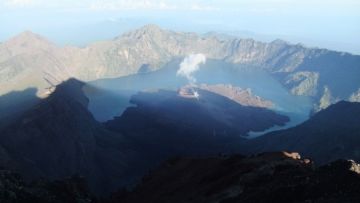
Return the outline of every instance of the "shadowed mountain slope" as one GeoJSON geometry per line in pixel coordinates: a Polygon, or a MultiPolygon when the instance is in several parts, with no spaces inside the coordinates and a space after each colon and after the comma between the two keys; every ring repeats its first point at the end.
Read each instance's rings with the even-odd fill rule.
{"type": "Polygon", "coordinates": [[[84,176],[89,183],[91,188],[98,193],[110,192],[117,187],[132,184],[147,171],[165,159],[177,155],[208,155],[223,152],[238,151],[239,144],[246,139],[239,137],[252,130],[262,130],[275,125],[282,125],[289,120],[286,116],[279,115],[269,110],[256,107],[245,107],[224,97],[202,90],[198,90],[201,95],[201,99],[179,97],[177,92],[163,91],[156,93],[141,93],[133,97],[133,102],[139,106],[128,108],[122,116],[104,124],[98,123],[87,109],[89,101],[82,90],[84,83],[73,78],[53,88],[52,93],[18,118],[0,131],[0,165],[19,172],[23,175],[26,180],[30,180],[42,177],[52,180],[67,177],[77,173],[84,176]]]}
{"type": "Polygon", "coordinates": [[[306,156],[312,157],[319,164],[335,160],[341,158],[353,159],[360,162],[360,149],[359,145],[360,141],[360,103],[354,103],[341,101],[318,113],[302,124],[292,128],[284,130],[272,132],[254,140],[250,141],[252,145],[252,152],[257,151],[291,150],[299,152],[306,156]]]}
{"type": "MultiPolygon", "coordinates": [[[[280,125],[287,121],[286,117],[263,108],[242,106],[228,98],[204,90],[193,88],[199,93],[199,97],[179,91],[142,92],[133,97],[132,102],[137,106],[128,108],[123,115],[103,124],[96,121],[87,109],[88,99],[83,92],[84,83],[71,79],[54,88],[53,93],[0,132],[0,165],[19,172],[29,181],[41,177],[51,180],[65,178],[79,173],[89,182],[90,188],[98,194],[107,193],[117,188],[135,183],[141,176],[164,160],[174,156],[206,157],[221,154],[282,150],[299,150],[306,156],[312,157],[319,164],[326,163],[339,158],[350,158],[359,160],[358,153],[359,111],[359,103],[340,102],[316,114],[308,121],[296,127],[286,130],[274,132],[257,139],[248,141],[240,136],[250,131],[266,129],[275,124],[280,125]]],[[[283,154],[275,153],[250,158],[238,157],[229,157],[173,160],[165,164],[165,168],[159,170],[145,180],[134,192],[121,197],[121,201],[130,202],[141,202],[145,198],[148,202],[185,201],[204,202],[219,200],[226,202],[246,201],[251,202],[260,202],[270,198],[277,202],[287,199],[303,201],[307,200],[342,201],[356,201],[359,196],[355,195],[354,188],[358,188],[357,175],[347,169],[359,171],[358,165],[348,161],[339,162],[314,170],[310,160],[299,160],[297,154],[287,153],[283,154]]]]}
{"type": "Polygon", "coordinates": [[[122,133],[125,136],[136,140],[136,143],[141,144],[144,148],[148,148],[149,154],[157,152],[159,157],[166,157],[177,155],[201,155],[216,154],[222,152],[229,152],[242,150],[239,144],[243,142],[247,133],[252,130],[260,131],[268,128],[274,125],[283,125],[288,121],[288,117],[277,114],[270,110],[257,107],[249,107],[243,106],[225,97],[200,89],[195,89],[200,94],[199,98],[181,95],[180,92],[160,90],[155,92],[142,92],[132,97],[131,101],[137,107],[129,107],[121,116],[105,123],[109,129],[122,133]]]}
{"type": "Polygon", "coordinates": [[[44,99],[38,104],[23,114],[19,119],[0,131],[0,139],[3,152],[8,155],[8,159],[3,160],[1,164],[17,171],[24,175],[27,180],[42,177],[53,179],[61,178],[77,174],[83,175],[89,182],[92,188],[100,192],[108,191],[117,186],[123,181],[127,182],[126,178],[120,179],[124,174],[128,164],[127,160],[131,159],[133,152],[128,148],[133,145],[127,144],[126,140],[119,134],[108,131],[101,124],[94,120],[93,116],[87,110],[88,99],[84,95],[81,89],[84,83],[71,79],[56,87],[56,89],[48,98],[44,99]],[[126,157],[123,155],[126,151],[126,157]]]}
{"type": "Polygon", "coordinates": [[[16,91],[0,96],[0,129],[4,127],[8,124],[14,121],[14,119],[18,118],[20,116],[27,110],[39,102],[40,99],[36,96],[37,89],[35,88],[29,88],[23,91],[16,91]]]}
{"type": "Polygon", "coordinates": [[[0,169],[0,202],[5,203],[76,203],[81,202],[86,203],[95,202],[92,193],[91,193],[85,180],[81,177],[75,176],[60,180],[52,181],[41,179],[42,180],[37,180],[31,183],[27,183],[20,175],[11,171],[3,169],[0,169]]]}
{"type": "Polygon", "coordinates": [[[360,165],[353,161],[339,160],[315,169],[311,160],[301,159],[299,153],[277,152],[271,152],[249,157],[238,155],[210,157],[204,158],[173,158],[166,161],[143,178],[141,183],[135,187],[132,191],[120,190],[106,199],[96,199],[92,193],[87,189],[86,181],[80,177],[73,177],[55,181],[39,180],[32,183],[25,183],[19,175],[7,170],[0,169],[0,201],[6,203],[54,203],[131,203],[194,202],[198,203],[219,202],[223,203],[242,202],[352,202],[359,202],[360,198],[358,191],[360,184],[360,165]]]}

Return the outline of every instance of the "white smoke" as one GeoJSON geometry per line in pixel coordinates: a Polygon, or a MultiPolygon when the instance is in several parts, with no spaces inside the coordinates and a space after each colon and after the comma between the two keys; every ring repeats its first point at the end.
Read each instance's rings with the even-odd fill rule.
{"type": "Polygon", "coordinates": [[[204,54],[198,53],[200,54],[191,54],[184,59],[180,65],[180,67],[176,74],[179,76],[186,77],[189,81],[190,84],[192,84],[196,83],[196,79],[193,75],[193,73],[194,73],[200,69],[200,65],[206,63],[206,57],[204,54]]]}
{"type": "Polygon", "coordinates": [[[194,97],[197,99],[199,99],[200,96],[198,92],[194,90],[194,97]]]}

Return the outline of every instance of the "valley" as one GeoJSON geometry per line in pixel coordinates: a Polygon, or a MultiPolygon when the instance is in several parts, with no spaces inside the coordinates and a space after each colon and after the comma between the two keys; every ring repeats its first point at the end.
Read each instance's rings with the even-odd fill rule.
{"type": "Polygon", "coordinates": [[[360,56],[352,54],[288,43],[284,41],[261,42],[250,39],[243,39],[214,32],[202,35],[197,33],[173,31],[150,24],[108,40],[95,42],[82,47],[68,46],[58,46],[40,35],[27,31],[0,44],[0,202],[90,202],[94,203],[133,202],[262,202],[266,200],[277,202],[288,200],[292,202],[358,202],[360,147],[360,56]]]}

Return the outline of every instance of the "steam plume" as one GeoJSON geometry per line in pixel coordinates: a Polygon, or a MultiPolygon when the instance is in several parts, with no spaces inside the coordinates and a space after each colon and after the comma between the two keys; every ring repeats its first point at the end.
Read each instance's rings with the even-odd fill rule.
{"type": "Polygon", "coordinates": [[[183,60],[177,73],[178,76],[186,77],[189,81],[190,84],[196,83],[196,79],[193,75],[193,73],[199,70],[201,64],[205,64],[206,62],[206,57],[204,54],[198,53],[200,54],[192,54],[188,56],[183,60]]]}

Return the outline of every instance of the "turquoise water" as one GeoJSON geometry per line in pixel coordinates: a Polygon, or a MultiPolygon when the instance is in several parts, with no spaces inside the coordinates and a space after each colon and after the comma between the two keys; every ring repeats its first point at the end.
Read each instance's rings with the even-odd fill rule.
{"type": "MultiPolygon", "coordinates": [[[[284,128],[293,126],[302,122],[307,119],[312,106],[311,99],[307,97],[292,95],[270,74],[260,68],[227,63],[219,60],[208,60],[205,65],[201,66],[199,71],[194,74],[198,84],[229,84],[243,88],[250,88],[253,93],[265,99],[270,100],[276,105],[272,109],[284,115],[290,116],[291,121],[284,128]]],[[[89,109],[99,121],[111,120],[114,116],[120,116],[123,111],[132,104],[129,101],[131,96],[139,91],[149,90],[164,89],[175,90],[189,83],[185,78],[175,76],[177,71],[182,60],[177,59],[168,63],[161,69],[157,71],[143,74],[139,74],[112,79],[104,79],[91,82],[89,86],[85,88],[86,94],[90,100],[89,109]],[[89,91],[89,89],[97,89],[97,91],[89,91]]],[[[283,127],[274,126],[271,130],[282,129],[283,127]]],[[[261,132],[251,134],[251,137],[262,133],[261,132]]]]}

